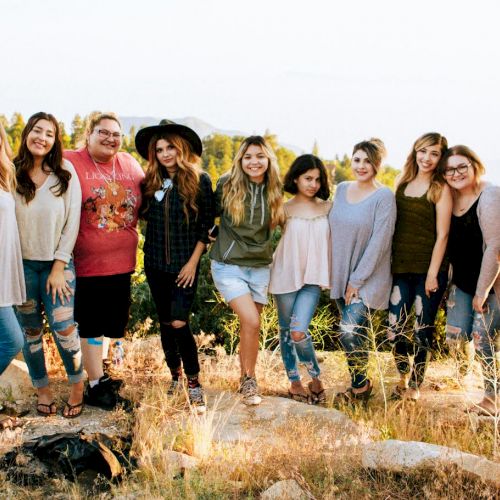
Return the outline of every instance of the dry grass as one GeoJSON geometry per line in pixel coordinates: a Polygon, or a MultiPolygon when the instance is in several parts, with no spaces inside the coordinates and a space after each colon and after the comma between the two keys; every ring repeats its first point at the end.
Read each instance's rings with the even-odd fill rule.
{"type": "MultiPolygon", "coordinates": [[[[118,485],[112,485],[107,493],[93,494],[92,498],[257,498],[262,491],[278,480],[294,478],[313,498],[500,498],[499,492],[490,486],[464,475],[454,468],[396,474],[368,471],[362,467],[358,451],[348,448],[332,451],[327,442],[328,436],[305,419],[291,419],[276,431],[276,444],[262,442],[227,444],[215,443],[211,438],[219,423],[213,407],[203,416],[192,415],[187,410],[184,395],[169,399],[164,391],[169,379],[158,338],[126,343],[127,354],[123,374],[127,382],[125,395],[142,402],[133,424],[133,453],[141,465],[118,485]],[[199,459],[198,468],[179,474],[173,472],[171,464],[165,457],[165,450],[181,451],[199,459]]],[[[385,384],[390,390],[398,378],[389,355],[380,354],[372,357],[370,372],[375,382],[377,395],[367,409],[347,410],[353,419],[380,431],[384,438],[424,441],[454,447],[499,461],[500,457],[494,451],[494,435],[491,427],[478,428],[462,410],[458,401],[460,393],[453,376],[451,364],[433,363],[428,378],[429,382],[445,381],[448,385],[439,393],[426,389],[422,401],[415,405],[388,404],[382,389],[385,384]],[[450,392],[455,399],[449,400],[450,392]]],[[[235,390],[238,384],[239,370],[236,356],[229,356],[219,347],[214,356],[201,356],[203,384],[211,390],[235,390]]],[[[41,498],[50,492],[53,498],[88,498],[88,494],[79,485],[53,480],[44,489],[28,490],[18,488],[2,479],[0,474],[1,498],[41,498]]],[[[263,393],[269,395],[286,395],[287,383],[279,353],[266,351],[259,355],[258,379],[263,393]]],[[[321,353],[324,382],[331,400],[333,394],[347,385],[348,375],[343,355],[339,353],[321,353]]],[[[210,337],[198,339],[203,344],[210,345],[210,337]]],[[[55,363],[51,374],[61,374],[55,363]]]]}

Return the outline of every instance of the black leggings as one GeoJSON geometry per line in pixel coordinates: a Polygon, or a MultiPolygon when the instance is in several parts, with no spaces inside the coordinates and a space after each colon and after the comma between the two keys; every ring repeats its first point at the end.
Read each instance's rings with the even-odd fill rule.
{"type": "Polygon", "coordinates": [[[145,270],[149,286],[154,300],[160,323],[161,340],[167,364],[172,373],[176,373],[182,365],[187,376],[196,376],[200,370],[196,343],[188,322],[191,308],[196,293],[197,279],[192,287],[178,287],[175,282],[178,273],[169,273],[147,268],[145,270]],[[172,327],[171,323],[176,320],[186,322],[184,326],[177,328],[172,327]]]}

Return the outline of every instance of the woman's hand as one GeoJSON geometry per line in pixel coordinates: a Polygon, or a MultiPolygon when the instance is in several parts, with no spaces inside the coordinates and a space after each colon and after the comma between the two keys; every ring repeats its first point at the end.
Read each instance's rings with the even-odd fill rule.
{"type": "Polygon", "coordinates": [[[438,283],[437,276],[431,276],[428,274],[426,278],[425,285],[425,292],[427,297],[430,298],[430,293],[434,293],[438,291],[439,287],[438,283]]]}
{"type": "Polygon", "coordinates": [[[486,301],[486,297],[480,297],[476,295],[475,295],[473,299],[472,305],[474,310],[479,313],[481,313],[481,314],[485,312],[486,308],[484,305],[485,301],[486,301]]]}
{"type": "Polygon", "coordinates": [[[197,264],[190,261],[188,261],[181,269],[176,280],[177,286],[185,288],[187,287],[191,287],[194,283],[196,275],[197,264]]]}
{"type": "Polygon", "coordinates": [[[354,299],[359,298],[359,289],[354,287],[349,283],[348,283],[345,295],[345,301],[346,305],[350,305],[353,298],[354,299]]]}
{"type": "Polygon", "coordinates": [[[71,295],[75,294],[68,284],[64,276],[64,270],[66,263],[62,261],[55,260],[50,273],[47,279],[46,286],[46,293],[52,295],[52,301],[55,305],[57,296],[59,297],[61,304],[65,305],[65,298],[68,303],[71,295]]]}

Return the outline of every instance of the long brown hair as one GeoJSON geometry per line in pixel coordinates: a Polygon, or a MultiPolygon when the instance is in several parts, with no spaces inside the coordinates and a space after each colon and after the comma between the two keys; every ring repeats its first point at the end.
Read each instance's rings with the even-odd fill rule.
{"type": "Polygon", "coordinates": [[[448,147],[447,139],[439,133],[431,132],[423,135],[417,139],[413,145],[412,149],[407,158],[401,174],[396,180],[396,190],[403,184],[408,183],[415,179],[418,173],[418,166],[416,160],[417,151],[423,148],[438,145],[441,150],[441,158],[435,170],[433,171],[427,195],[428,201],[435,204],[439,201],[443,187],[445,182],[441,174],[441,165],[448,147]]]}
{"type": "Polygon", "coordinates": [[[163,181],[164,174],[168,174],[157,159],[156,150],[157,142],[162,139],[167,141],[174,146],[177,152],[177,171],[173,181],[176,185],[183,202],[183,210],[186,217],[186,221],[189,221],[189,212],[198,213],[198,207],[196,201],[199,189],[199,181],[202,171],[200,165],[202,160],[193,151],[188,141],[179,135],[168,133],[154,135],[149,142],[148,151],[148,163],[145,178],[142,184],[143,195],[145,200],[142,211],[143,214],[148,209],[149,203],[155,192],[161,189],[163,181]]]}
{"type": "Polygon", "coordinates": [[[242,159],[246,151],[250,145],[260,146],[264,154],[269,159],[269,165],[265,175],[265,180],[272,227],[282,224],[284,220],[283,199],[282,183],[280,179],[278,165],[276,155],[271,147],[262,136],[250,136],[243,141],[234,159],[229,178],[225,183],[223,187],[222,203],[224,208],[231,216],[234,225],[238,225],[244,220],[244,202],[249,190],[249,182],[248,177],[244,172],[242,168],[242,159]]]}
{"type": "Polygon", "coordinates": [[[58,180],[57,184],[51,188],[55,196],[62,196],[67,190],[71,177],[71,173],[62,167],[63,159],[63,151],[59,125],[57,119],[51,114],[43,112],[38,112],[30,117],[21,135],[21,143],[18,154],[14,159],[14,164],[16,168],[17,188],[17,192],[22,195],[27,203],[34,199],[36,192],[36,186],[28,174],[34,166],[34,158],[27,146],[27,139],[28,135],[38,122],[43,119],[52,123],[55,131],[55,139],[54,144],[49,152],[45,157],[42,164],[42,170],[46,173],[53,173],[57,176],[58,180]]]}
{"type": "Polygon", "coordinates": [[[0,122],[0,189],[9,192],[13,191],[16,186],[16,181],[14,167],[11,160],[12,154],[5,129],[0,122]]]}

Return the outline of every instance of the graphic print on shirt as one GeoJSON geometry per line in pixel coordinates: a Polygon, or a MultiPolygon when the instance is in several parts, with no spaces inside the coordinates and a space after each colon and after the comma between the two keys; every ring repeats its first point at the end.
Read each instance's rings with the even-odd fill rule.
{"type": "Polygon", "coordinates": [[[97,187],[92,187],[91,190],[95,197],[90,197],[85,200],[83,206],[86,216],[86,222],[100,229],[104,229],[109,232],[121,230],[132,225],[134,218],[134,208],[137,202],[137,197],[131,188],[126,188],[122,185],[112,181],[105,185],[101,185],[97,187]]]}

